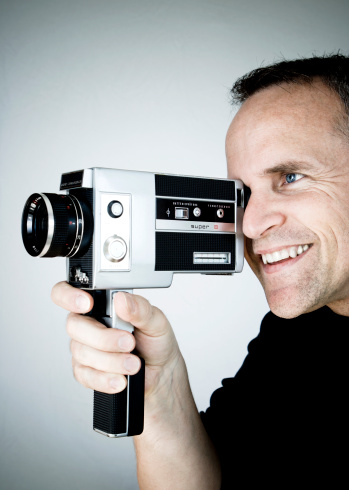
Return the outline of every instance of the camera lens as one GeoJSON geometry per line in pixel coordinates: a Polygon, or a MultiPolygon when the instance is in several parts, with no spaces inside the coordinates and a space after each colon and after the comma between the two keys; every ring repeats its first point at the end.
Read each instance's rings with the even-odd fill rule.
{"type": "Polygon", "coordinates": [[[24,245],[27,251],[31,256],[38,257],[55,257],[60,256],[64,257],[81,256],[86,252],[92,240],[93,228],[93,217],[88,205],[71,194],[67,195],[34,193],[28,199],[24,207],[22,218],[22,236],[24,245]]]}

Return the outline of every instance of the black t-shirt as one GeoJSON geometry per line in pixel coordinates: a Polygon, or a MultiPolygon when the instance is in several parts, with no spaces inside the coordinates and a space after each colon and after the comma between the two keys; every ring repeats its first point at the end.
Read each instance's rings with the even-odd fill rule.
{"type": "Polygon", "coordinates": [[[221,460],[223,476],[223,488],[254,488],[261,483],[267,484],[266,488],[288,488],[290,484],[295,488],[315,488],[319,485],[329,488],[342,488],[348,484],[349,446],[348,422],[349,418],[349,363],[348,359],[349,317],[337,316],[327,306],[315,311],[292,319],[282,319],[269,312],[262,321],[260,333],[248,346],[248,354],[242,366],[234,378],[224,379],[221,387],[212,394],[209,408],[201,416],[207,431],[213,441],[221,460]],[[342,481],[341,485],[337,485],[336,481],[342,481]]]}

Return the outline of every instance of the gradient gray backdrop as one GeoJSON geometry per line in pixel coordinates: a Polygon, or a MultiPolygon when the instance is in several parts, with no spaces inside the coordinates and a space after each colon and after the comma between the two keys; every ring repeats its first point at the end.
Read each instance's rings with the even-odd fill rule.
{"type": "MultiPolygon", "coordinates": [[[[50,290],[54,283],[65,278],[65,259],[33,259],[23,250],[20,233],[21,212],[26,198],[33,192],[58,192],[60,173],[91,166],[99,166],[216,177],[226,176],[224,145],[225,133],[235,110],[229,106],[228,91],[234,80],[249,70],[278,59],[337,51],[348,52],[349,0],[253,1],[243,0],[165,0],[0,0],[0,163],[1,329],[0,488],[7,490],[87,489],[138,489],[132,439],[111,440],[92,431],[92,393],[79,385],[72,376],[68,337],[65,331],[66,313],[51,303],[50,290]]],[[[147,298],[166,312],[173,326],[186,359],[194,395],[200,410],[207,408],[210,395],[223,378],[234,374],[245,356],[248,342],[258,333],[260,320],[268,308],[261,288],[246,265],[242,274],[233,277],[175,276],[171,289],[143,291],[147,298]]]]}

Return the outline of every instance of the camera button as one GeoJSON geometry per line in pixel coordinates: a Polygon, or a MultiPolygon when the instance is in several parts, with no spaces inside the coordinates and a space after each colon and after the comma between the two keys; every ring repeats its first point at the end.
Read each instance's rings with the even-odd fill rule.
{"type": "Polygon", "coordinates": [[[104,245],[104,254],[107,259],[112,262],[118,262],[122,260],[125,256],[127,252],[127,246],[125,242],[122,238],[115,235],[116,236],[109,237],[106,241],[104,245]]]}
{"type": "Polygon", "coordinates": [[[108,213],[112,218],[116,218],[120,217],[123,213],[123,208],[122,204],[118,201],[111,201],[108,206],[108,213]]]}

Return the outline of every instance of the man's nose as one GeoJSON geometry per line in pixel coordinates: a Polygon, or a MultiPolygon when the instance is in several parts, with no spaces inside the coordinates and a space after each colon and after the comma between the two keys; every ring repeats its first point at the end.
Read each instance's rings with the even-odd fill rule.
{"type": "Polygon", "coordinates": [[[276,227],[280,226],[285,222],[286,216],[281,210],[280,205],[276,196],[272,194],[260,193],[252,191],[244,214],[243,223],[243,232],[246,237],[253,239],[257,239],[263,237],[270,231],[276,227]]]}

